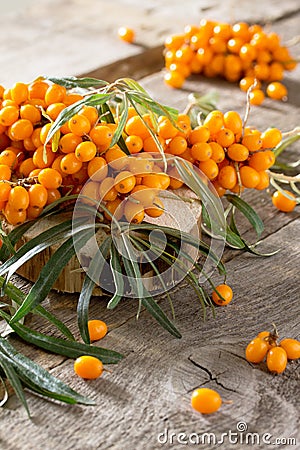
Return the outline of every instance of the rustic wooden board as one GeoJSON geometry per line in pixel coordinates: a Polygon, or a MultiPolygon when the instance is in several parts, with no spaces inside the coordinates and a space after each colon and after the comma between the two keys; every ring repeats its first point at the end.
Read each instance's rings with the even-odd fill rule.
{"type": "MultiPolygon", "coordinates": [[[[90,382],[79,380],[73,372],[73,361],[26,346],[14,338],[14,343],[24,352],[83,394],[91,396],[98,404],[94,407],[65,406],[44,401],[33,395],[28,396],[29,406],[33,414],[33,421],[28,421],[26,414],[14,396],[0,413],[0,450],[105,449],[135,449],[182,448],[182,443],[160,445],[157,438],[166,429],[171,433],[214,433],[219,437],[230,430],[235,433],[238,421],[246,421],[249,432],[272,434],[274,439],[278,437],[295,438],[300,442],[299,425],[299,362],[290,362],[284,374],[277,376],[269,374],[263,364],[256,366],[247,363],[243,357],[246,343],[261,330],[268,329],[274,321],[282,337],[300,338],[299,303],[299,242],[300,230],[299,211],[284,215],[272,208],[267,194],[249,192],[247,196],[255,208],[260,212],[265,224],[263,247],[267,249],[281,248],[280,252],[271,258],[258,258],[238,252],[225,251],[224,256],[227,260],[228,282],[233,288],[235,297],[232,303],[226,307],[216,309],[216,319],[209,311],[207,320],[203,323],[201,307],[192,290],[183,284],[173,295],[177,324],[183,335],[182,340],[175,340],[159,327],[144,310],[136,321],[137,302],[131,300],[123,301],[113,313],[106,310],[106,300],[94,298],[91,304],[90,318],[103,318],[109,325],[109,333],[101,345],[120,351],[127,357],[98,380],[90,382]],[[189,401],[191,390],[199,386],[208,386],[219,391],[224,399],[233,403],[223,405],[217,414],[205,417],[192,411],[189,401]]],[[[180,108],[184,106],[189,92],[216,89],[221,93],[219,105],[221,109],[243,110],[245,98],[235,86],[212,80],[190,80],[183,91],[172,92],[164,87],[159,74],[143,80],[143,85],[149,89],[156,98],[180,108]]],[[[291,90],[291,102],[284,104],[267,101],[262,108],[253,108],[250,123],[262,129],[271,124],[286,130],[299,123],[299,69],[289,75],[291,90]]],[[[77,295],[58,295],[52,291],[44,305],[66,322],[78,337],[76,314],[77,295]]],[[[277,23],[288,37],[296,34],[298,15],[277,23]]],[[[27,322],[38,329],[53,334],[52,327],[31,316],[27,322]]],[[[240,444],[233,445],[225,441],[224,449],[248,448],[240,444]]],[[[249,239],[253,237],[247,223],[241,224],[249,239]]],[[[284,3],[285,11],[293,11],[294,5],[291,1],[284,3]]],[[[297,448],[297,445],[277,445],[278,449],[297,448]]],[[[168,300],[161,300],[162,307],[169,312],[168,300]]],[[[25,291],[29,285],[21,280],[19,284],[25,291]]],[[[253,445],[254,450],[268,447],[253,445]]],[[[299,146],[295,146],[293,150],[299,153],[299,146]]],[[[253,8],[258,2],[250,2],[253,8]]],[[[211,448],[207,443],[203,448],[211,448]]]]}

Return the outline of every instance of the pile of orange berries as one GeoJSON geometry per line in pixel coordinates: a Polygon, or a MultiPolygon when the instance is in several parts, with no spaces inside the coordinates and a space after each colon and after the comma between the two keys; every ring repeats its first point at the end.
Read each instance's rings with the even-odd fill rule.
{"type": "Polygon", "coordinates": [[[246,348],[245,355],[248,362],[255,363],[261,363],[266,357],[266,363],[270,372],[281,373],[285,370],[288,360],[300,359],[300,341],[289,338],[283,339],[277,344],[278,335],[275,329],[274,332],[262,331],[250,342],[246,348]]]}
{"type": "Polygon", "coordinates": [[[51,140],[47,142],[47,136],[53,122],[66,107],[82,99],[81,95],[67,91],[65,87],[40,79],[28,84],[18,82],[9,89],[0,88],[0,210],[11,225],[22,224],[25,220],[37,218],[45,207],[68,193],[81,194],[83,199],[90,198],[96,203],[102,201],[105,216],[109,221],[114,213],[117,219],[124,218],[129,222],[141,223],[145,216],[158,217],[164,212],[164,205],[158,194],[160,190],[180,188],[183,184],[174,166],[170,163],[166,172],[161,156],[161,150],[170,157],[179,156],[198,167],[212,182],[219,196],[223,195],[227,189],[236,192],[244,188],[265,189],[269,183],[267,171],[275,161],[273,149],[281,139],[281,132],[274,127],[263,133],[243,126],[241,117],[234,111],[225,112],[213,111],[206,117],[202,125],[192,129],[189,117],[185,114],[179,114],[175,124],[167,116],[159,116],[155,125],[150,114],[145,114],[141,117],[133,107],[129,108],[123,136],[129,155],[124,152],[118,144],[110,145],[118,124],[105,122],[99,115],[97,108],[85,105],[59,129],[57,152],[53,151],[51,140]]]}
{"type": "Polygon", "coordinates": [[[287,95],[287,88],[280,82],[283,78],[285,70],[291,71],[295,68],[297,63],[290,53],[288,48],[281,44],[279,35],[274,32],[265,33],[260,25],[249,25],[243,22],[233,24],[202,20],[199,26],[187,25],[182,34],[172,35],[165,40],[165,66],[167,70],[164,80],[170,87],[179,88],[183,85],[185,79],[192,74],[202,74],[207,77],[222,77],[231,82],[239,82],[240,88],[245,91],[256,81],[255,89],[250,93],[250,101],[254,104],[260,104],[264,99],[265,95],[261,87],[261,82],[267,83],[266,94],[273,99],[285,99],[287,95]]]}

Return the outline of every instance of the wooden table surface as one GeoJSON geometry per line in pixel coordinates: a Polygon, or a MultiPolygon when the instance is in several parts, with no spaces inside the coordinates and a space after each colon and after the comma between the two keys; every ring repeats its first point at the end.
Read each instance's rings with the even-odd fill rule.
{"type": "MultiPolygon", "coordinates": [[[[79,392],[94,399],[97,405],[92,407],[68,406],[43,400],[28,393],[28,401],[33,417],[30,422],[14,395],[0,412],[0,450],[65,450],[182,448],[182,442],[195,434],[214,433],[219,440],[222,433],[237,432],[244,424],[250,433],[258,433],[261,440],[269,434],[271,443],[277,438],[296,438],[297,445],[279,443],[275,448],[300,448],[299,405],[299,362],[291,362],[284,373],[278,376],[270,374],[263,365],[255,366],[245,361],[244,352],[247,342],[261,330],[268,329],[275,323],[282,337],[300,338],[299,277],[300,230],[299,209],[286,215],[272,208],[269,192],[246,192],[245,197],[261,216],[265,225],[261,246],[264,251],[281,250],[271,258],[259,258],[242,252],[225,249],[223,257],[227,267],[228,281],[234,292],[234,299],[228,307],[218,308],[214,319],[209,311],[207,320],[203,323],[201,308],[192,290],[184,285],[173,294],[177,325],[182,333],[182,339],[176,340],[159,327],[144,310],[136,321],[137,303],[125,299],[113,313],[106,309],[106,299],[93,297],[90,309],[90,318],[101,318],[109,324],[109,332],[102,345],[125,354],[125,359],[97,380],[89,382],[81,380],[74,374],[72,360],[42,351],[14,340],[20,349],[79,392]],[[202,416],[192,410],[189,403],[192,390],[200,385],[216,389],[227,403],[217,413],[210,416],[202,416]]],[[[224,111],[233,109],[242,113],[245,108],[245,95],[234,85],[218,80],[209,80],[195,77],[187,81],[182,90],[172,91],[165,86],[158,68],[161,63],[160,46],[165,35],[171,31],[180,31],[184,24],[198,21],[203,16],[222,19],[272,21],[272,29],[288,40],[300,31],[298,1],[231,2],[228,8],[215,5],[208,9],[211,2],[185,2],[186,8],[169,2],[115,2],[69,0],[64,2],[56,0],[50,4],[42,1],[39,7],[8,13],[9,20],[3,21],[0,33],[1,85],[30,79],[42,73],[65,75],[93,74],[103,78],[151,74],[141,79],[143,86],[158,100],[183,110],[190,92],[205,93],[215,89],[219,94],[218,108],[224,111]],[[128,46],[115,39],[115,27],[125,22],[137,28],[141,45],[128,46]],[[104,23],[96,19],[96,10],[99,15],[102,7],[106,13],[104,23]],[[100,25],[102,29],[98,38],[105,48],[94,41],[100,25]]],[[[299,68],[286,76],[289,89],[289,101],[285,103],[266,100],[262,107],[252,107],[249,124],[262,130],[271,125],[287,131],[299,125],[299,68]]],[[[67,324],[77,336],[76,309],[78,296],[52,292],[44,304],[67,324]]],[[[245,449],[248,445],[230,443],[225,436],[225,444],[204,444],[199,448],[245,449]]],[[[255,239],[246,223],[240,222],[245,238],[255,239]]],[[[45,326],[29,318],[27,322],[46,332],[45,326]]],[[[299,160],[299,145],[293,145],[291,152],[299,160]]],[[[254,449],[268,448],[266,443],[250,446],[254,449]]],[[[169,312],[167,300],[162,299],[160,305],[169,312]]],[[[19,286],[28,289],[26,281],[18,279],[19,286]]],[[[299,56],[299,46],[294,50],[299,56]]]]}

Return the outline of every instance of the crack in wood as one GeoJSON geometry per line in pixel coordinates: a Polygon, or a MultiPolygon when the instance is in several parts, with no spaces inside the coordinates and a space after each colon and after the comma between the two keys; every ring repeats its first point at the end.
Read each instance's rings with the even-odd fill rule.
{"type": "Polygon", "coordinates": [[[199,368],[208,374],[210,378],[208,381],[203,383],[204,384],[205,384],[210,381],[214,381],[217,385],[222,387],[224,389],[231,392],[238,393],[236,390],[229,388],[224,385],[216,378],[226,372],[219,373],[215,377],[208,368],[201,365],[195,361],[193,360],[191,356],[189,356],[188,359],[192,364],[198,368],[199,368]]]}

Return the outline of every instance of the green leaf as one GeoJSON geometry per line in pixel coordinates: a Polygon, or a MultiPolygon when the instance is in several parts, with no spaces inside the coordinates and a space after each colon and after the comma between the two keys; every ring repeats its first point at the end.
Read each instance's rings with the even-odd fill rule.
{"type": "Polygon", "coordinates": [[[0,337],[0,351],[9,358],[17,374],[26,385],[33,390],[49,397],[71,404],[79,403],[87,405],[93,405],[94,401],[79,394],[64,383],[50,374],[50,373],[30,359],[18,352],[7,340],[0,337]]]}
{"type": "Polygon", "coordinates": [[[65,77],[61,78],[51,77],[46,77],[48,80],[56,84],[58,84],[67,88],[67,89],[80,88],[86,89],[91,88],[98,88],[103,87],[108,85],[109,83],[105,81],[90,77],[79,78],[75,77],[65,77]]]}
{"type": "MultiPolygon", "coordinates": [[[[74,336],[67,326],[62,322],[55,316],[40,305],[38,305],[32,312],[39,315],[51,323],[66,337],[71,340],[75,340],[74,336]]],[[[17,304],[21,305],[24,300],[26,296],[19,288],[11,283],[7,283],[5,286],[4,293],[17,304]]],[[[4,286],[4,278],[0,276],[0,287],[4,286]]]]}
{"type": "Polygon", "coordinates": [[[18,376],[15,370],[14,365],[11,361],[10,358],[3,353],[1,351],[0,356],[0,364],[2,367],[11,385],[15,392],[15,393],[23,405],[26,410],[29,418],[30,414],[26,399],[24,393],[22,385],[18,376]]]}
{"type": "Polygon", "coordinates": [[[113,242],[112,241],[111,250],[110,265],[113,278],[115,286],[115,292],[113,296],[107,305],[107,309],[113,309],[117,306],[124,295],[124,281],[122,271],[120,256],[113,242]]]}
{"type": "Polygon", "coordinates": [[[70,238],[61,245],[43,267],[37,280],[30,290],[23,303],[11,319],[11,323],[18,321],[31,311],[42,301],[43,301],[48,294],[63,268],[75,253],[75,247],[80,249],[92,236],[95,231],[90,229],[77,234],[70,238]]]}
{"type": "Polygon", "coordinates": [[[129,283],[132,287],[133,291],[135,295],[139,300],[141,305],[145,307],[161,326],[169,332],[176,337],[181,337],[181,335],[177,329],[168,318],[159,306],[154,300],[147,290],[144,285],[139,267],[132,253],[130,241],[126,241],[124,235],[122,235],[123,246],[124,254],[122,259],[129,283]]]}
{"type": "Polygon", "coordinates": [[[147,310],[157,321],[161,326],[171,334],[177,338],[181,338],[182,336],[181,334],[175,326],[168,318],[157,303],[154,300],[152,296],[149,296],[142,299],[142,304],[147,310]]]}
{"type": "Polygon", "coordinates": [[[79,297],[77,309],[77,315],[78,325],[80,332],[82,338],[85,343],[89,344],[90,340],[88,328],[88,312],[90,300],[94,288],[96,284],[95,279],[99,279],[100,276],[105,263],[108,256],[112,240],[112,237],[107,237],[102,243],[99,247],[91,261],[87,272],[85,276],[81,292],[79,297]]]}
{"type": "Polygon", "coordinates": [[[128,100],[126,95],[125,93],[122,97],[122,105],[123,109],[121,115],[119,119],[118,124],[113,136],[110,146],[111,147],[117,143],[122,135],[128,116],[128,100]]]}
{"type": "Polygon", "coordinates": [[[246,202],[242,199],[236,195],[232,194],[225,194],[226,199],[238,209],[247,219],[253,227],[256,232],[258,236],[260,236],[264,229],[264,225],[261,219],[252,207],[246,202]]]}

